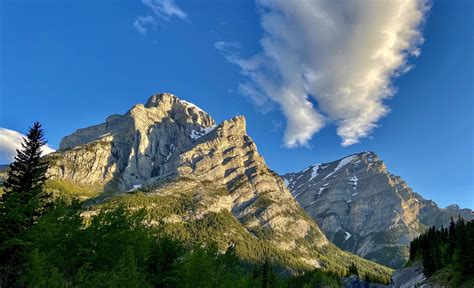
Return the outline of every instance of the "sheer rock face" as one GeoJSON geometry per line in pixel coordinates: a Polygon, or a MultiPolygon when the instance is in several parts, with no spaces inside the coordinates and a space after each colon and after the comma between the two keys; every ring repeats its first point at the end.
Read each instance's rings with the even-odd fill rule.
{"type": "Polygon", "coordinates": [[[282,176],[293,196],[306,211],[318,224],[327,237],[340,247],[345,250],[392,267],[401,267],[407,259],[408,253],[408,246],[411,240],[417,236],[428,227],[434,225],[448,225],[451,216],[457,217],[458,212],[467,219],[472,219],[471,210],[452,206],[445,209],[439,208],[433,201],[424,199],[410,188],[400,177],[390,174],[387,170],[384,163],[372,152],[363,152],[333,162],[313,165],[298,173],[290,173],[282,176]]]}
{"type": "Polygon", "coordinates": [[[196,217],[208,212],[215,212],[224,209],[230,211],[248,231],[257,237],[268,240],[282,249],[295,249],[302,256],[302,260],[315,266],[321,264],[313,257],[315,248],[330,244],[316,224],[301,208],[291,195],[278,175],[270,170],[258,152],[255,144],[246,132],[245,118],[241,116],[222,122],[218,127],[210,116],[197,107],[170,94],[158,94],[150,98],[145,106],[138,104],[124,115],[109,116],[105,123],[79,130],[63,139],[59,150],[49,156],[52,163],[49,173],[51,177],[71,181],[78,184],[88,184],[101,183],[111,190],[124,192],[143,185],[152,193],[168,193],[181,187],[190,181],[200,189],[208,183],[212,183],[213,191],[220,187],[226,192],[219,196],[210,196],[203,193],[199,200],[206,209],[197,213],[196,217]],[[183,182],[176,179],[189,179],[183,182]]]}
{"type": "Polygon", "coordinates": [[[78,130],[74,133],[63,138],[60,144],[60,150],[52,155],[55,164],[49,171],[51,176],[57,178],[71,180],[79,184],[101,183],[113,189],[126,190],[143,183],[150,178],[162,176],[173,172],[169,165],[165,165],[171,158],[192,147],[196,138],[215,125],[214,119],[194,105],[180,100],[172,94],[165,93],[155,95],[150,98],[146,105],[138,104],[133,107],[124,115],[113,115],[107,118],[105,123],[78,130]]]}

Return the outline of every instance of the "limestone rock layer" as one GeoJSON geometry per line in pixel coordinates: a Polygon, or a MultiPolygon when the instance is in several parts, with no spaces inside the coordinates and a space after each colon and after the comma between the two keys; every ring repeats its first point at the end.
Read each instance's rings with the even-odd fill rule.
{"type": "Polygon", "coordinates": [[[115,115],[108,117],[104,123],[79,130],[63,139],[59,150],[49,156],[52,164],[48,174],[53,178],[70,181],[79,185],[102,184],[108,192],[125,193],[144,186],[151,193],[167,193],[179,190],[180,185],[194,181],[201,192],[206,183],[212,183],[212,190],[221,189],[226,193],[210,196],[202,192],[199,201],[205,209],[197,212],[191,217],[200,217],[205,213],[226,210],[232,213],[249,233],[258,238],[263,238],[283,250],[291,251],[300,255],[302,261],[316,267],[321,265],[314,253],[318,248],[330,244],[316,224],[295,201],[279,176],[268,168],[251,137],[247,134],[245,117],[240,116],[224,121],[218,126],[210,116],[195,105],[179,99],[173,95],[164,93],[151,96],[146,105],[138,104],[123,115],[115,115]],[[179,179],[188,179],[180,182],[179,179]]]}
{"type": "Polygon", "coordinates": [[[450,206],[445,209],[439,208],[432,200],[426,200],[412,190],[400,177],[389,173],[383,161],[374,152],[364,152],[346,157],[332,162],[313,165],[297,173],[290,173],[282,176],[293,196],[304,209],[317,223],[327,237],[342,249],[386,265],[397,268],[403,266],[408,256],[408,248],[410,241],[430,226],[448,226],[451,217],[457,217],[459,213],[466,219],[473,219],[470,209],[460,209],[456,206],[450,206]]]}

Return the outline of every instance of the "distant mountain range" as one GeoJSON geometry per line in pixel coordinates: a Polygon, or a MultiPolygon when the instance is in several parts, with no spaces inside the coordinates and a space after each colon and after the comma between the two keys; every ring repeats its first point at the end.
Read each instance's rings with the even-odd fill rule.
{"type": "Polygon", "coordinates": [[[159,226],[171,234],[190,241],[216,241],[223,250],[233,243],[242,257],[250,261],[261,261],[267,257],[291,270],[311,270],[318,267],[344,275],[354,262],[361,274],[389,279],[390,269],[341,250],[328,241],[315,222],[300,206],[287,189],[279,175],[269,169],[246,130],[246,120],[241,115],[217,124],[212,117],[196,106],[167,93],[153,95],[145,105],[137,104],[123,115],[111,115],[104,123],[79,130],[62,139],[59,150],[47,156],[50,163],[48,188],[57,194],[80,197],[86,200],[88,209],[85,214],[92,213],[104,205],[116,205],[123,204],[132,209],[144,208],[150,213],[150,225],[159,226]]]}
{"type": "Polygon", "coordinates": [[[460,215],[467,220],[473,219],[472,211],[468,209],[461,209],[456,204],[441,209],[432,200],[426,200],[421,196],[413,191],[401,178],[390,173],[381,159],[373,151],[356,154],[331,162],[313,165],[299,172],[286,174],[282,176],[293,196],[301,206],[318,224],[328,238],[339,247],[345,250],[394,268],[400,267],[406,262],[408,255],[408,246],[411,240],[432,225],[447,227],[451,218],[460,215]]]}

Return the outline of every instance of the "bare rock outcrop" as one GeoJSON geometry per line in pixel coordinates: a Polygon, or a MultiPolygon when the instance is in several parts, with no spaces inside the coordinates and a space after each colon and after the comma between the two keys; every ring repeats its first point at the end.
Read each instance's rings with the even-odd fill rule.
{"type": "Polygon", "coordinates": [[[78,130],[61,141],[60,149],[49,156],[52,164],[48,174],[52,177],[73,182],[80,185],[101,183],[106,189],[120,194],[141,187],[146,187],[150,193],[166,193],[183,188],[184,182],[174,181],[178,179],[190,179],[185,189],[198,189],[204,191],[205,183],[212,183],[212,190],[221,189],[226,192],[221,195],[207,195],[203,192],[199,192],[199,201],[204,208],[199,210],[194,217],[200,217],[203,213],[227,210],[235,216],[247,231],[259,239],[263,238],[276,245],[279,249],[288,250],[301,256],[302,261],[316,267],[321,264],[314,254],[316,248],[330,244],[316,224],[295,201],[279,176],[269,169],[246,130],[246,122],[243,116],[234,117],[217,125],[209,115],[197,107],[170,94],[165,93],[152,96],[145,105],[139,104],[123,115],[115,115],[108,117],[105,123],[78,130]]]}
{"type": "Polygon", "coordinates": [[[374,152],[362,152],[332,162],[313,165],[297,173],[290,173],[282,176],[293,196],[306,211],[318,224],[327,237],[338,246],[345,250],[374,261],[396,268],[401,267],[407,260],[410,241],[431,226],[448,225],[451,217],[457,217],[459,213],[466,219],[472,219],[471,210],[452,206],[445,209],[439,208],[432,200],[426,200],[412,190],[400,177],[389,173],[383,161],[374,152]]]}

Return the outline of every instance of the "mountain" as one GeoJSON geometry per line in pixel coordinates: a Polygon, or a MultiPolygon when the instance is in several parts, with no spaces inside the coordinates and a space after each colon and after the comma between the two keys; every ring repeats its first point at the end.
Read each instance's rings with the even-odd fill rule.
{"type": "Polygon", "coordinates": [[[88,209],[83,215],[92,215],[105,205],[124,205],[132,209],[145,208],[149,215],[149,224],[161,228],[168,233],[187,241],[217,242],[222,249],[233,243],[242,257],[250,261],[261,261],[264,257],[293,269],[313,269],[317,266],[342,275],[347,274],[350,264],[355,263],[362,274],[387,280],[390,270],[384,267],[338,249],[322,234],[318,226],[295,201],[279,176],[269,169],[246,130],[246,119],[240,115],[217,125],[212,117],[196,106],[165,92],[151,97],[145,105],[137,104],[123,115],[111,115],[104,123],[79,130],[62,139],[59,150],[47,156],[51,166],[47,173],[51,179],[47,187],[57,194],[73,194],[86,200],[88,209]]]}
{"type": "Polygon", "coordinates": [[[346,157],[333,162],[313,165],[299,172],[286,174],[282,176],[293,196],[304,209],[318,224],[328,238],[340,248],[385,265],[396,268],[401,267],[408,258],[408,246],[411,241],[430,226],[448,225],[451,217],[461,216],[468,220],[473,218],[471,209],[461,209],[456,205],[440,208],[432,200],[426,200],[410,188],[401,178],[390,173],[381,159],[374,152],[364,152],[346,157]]]}

